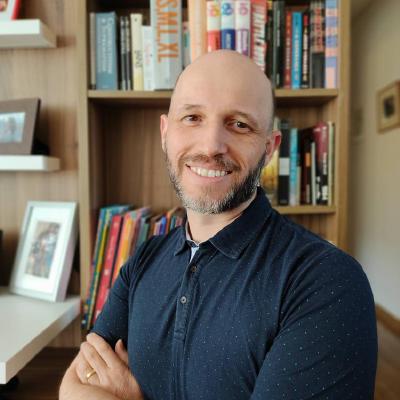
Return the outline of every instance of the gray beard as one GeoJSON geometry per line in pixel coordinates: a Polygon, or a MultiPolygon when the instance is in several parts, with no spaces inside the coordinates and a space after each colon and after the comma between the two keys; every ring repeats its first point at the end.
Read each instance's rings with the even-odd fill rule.
{"type": "Polygon", "coordinates": [[[177,194],[185,208],[203,214],[218,214],[235,209],[242,204],[250,199],[256,190],[259,184],[259,180],[266,157],[265,152],[254,169],[250,170],[248,174],[241,182],[235,183],[232,187],[221,200],[214,200],[210,198],[210,191],[207,191],[197,199],[190,197],[185,193],[178,176],[176,172],[173,168],[167,152],[165,150],[165,158],[170,179],[177,194]]]}

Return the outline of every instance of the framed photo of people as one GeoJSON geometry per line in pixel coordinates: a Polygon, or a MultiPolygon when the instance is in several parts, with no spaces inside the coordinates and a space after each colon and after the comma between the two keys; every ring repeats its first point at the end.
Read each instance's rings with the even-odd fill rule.
{"type": "Polygon", "coordinates": [[[77,238],[77,203],[71,202],[36,202],[30,201],[27,206],[22,227],[10,283],[10,292],[51,301],[64,301],[70,276],[77,238]]]}
{"type": "Polygon", "coordinates": [[[40,107],[40,98],[33,98],[32,99],[28,99],[1,101],[0,104],[0,154],[17,155],[27,155],[31,154],[33,145],[35,128],[40,107]]]}

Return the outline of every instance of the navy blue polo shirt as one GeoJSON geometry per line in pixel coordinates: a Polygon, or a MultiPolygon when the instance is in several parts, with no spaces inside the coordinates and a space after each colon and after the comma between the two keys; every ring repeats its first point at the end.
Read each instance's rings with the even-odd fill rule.
{"type": "Polygon", "coordinates": [[[142,246],[123,268],[93,329],[113,346],[120,337],[127,345],[130,368],[147,399],[205,400],[358,399],[373,399],[377,357],[377,340],[374,302],[369,283],[361,267],[353,258],[272,209],[262,190],[258,189],[257,197],[238,218],[201,245],[190,262],[191,251],[183,225],[163,237],[153,237],[142,246]]]}

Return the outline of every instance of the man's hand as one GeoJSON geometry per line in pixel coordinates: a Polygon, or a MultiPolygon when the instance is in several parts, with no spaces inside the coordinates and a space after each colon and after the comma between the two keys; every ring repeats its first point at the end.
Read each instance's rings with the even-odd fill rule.
{"type": "Polygon", "coordinates": [[[128,355],[121,339],[116,343],[115,352],[113,350],[105,340],[95,333],[90,333],[87,337],[87,341],[81,344],[81,350],[78,356],[76,367],[76,372],[82,383],[100,387],[117,397],[123,400],[143,400],[143,396],[139,386],[136,380],[129,370],[128,361],[128,355]],[[92,368],[97,372],[87,379],[87,374],[92,368]]]}

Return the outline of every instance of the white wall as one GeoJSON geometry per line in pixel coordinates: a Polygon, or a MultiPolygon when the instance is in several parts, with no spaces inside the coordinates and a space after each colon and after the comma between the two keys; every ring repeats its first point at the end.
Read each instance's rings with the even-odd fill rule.
{"type": "Polygon", "coordinates": [[[379,89],[396,80],[400,80],[400,0],[385,0],[371,2],[352,22],[352,54],[351,58],[352,120],[352,129],[350,141],[350,187],[349,232],[351,253],[361,262],[370,281],[376,302],[400,319],[400,127],[383,134],[378,134],[376,126],[376,94],[379,89]]]}

